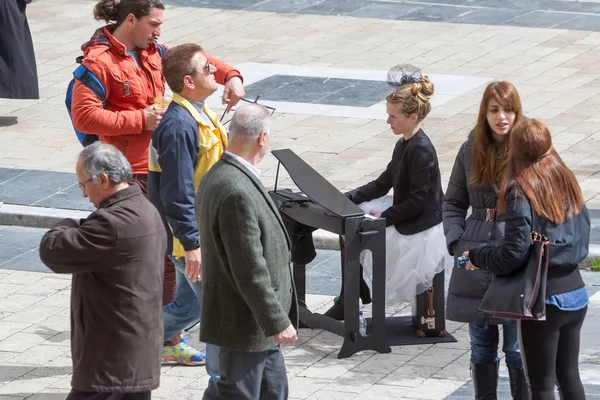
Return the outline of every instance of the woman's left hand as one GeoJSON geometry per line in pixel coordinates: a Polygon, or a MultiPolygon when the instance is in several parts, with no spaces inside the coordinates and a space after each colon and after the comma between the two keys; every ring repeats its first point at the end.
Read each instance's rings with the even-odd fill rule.
{"type": "Polygon", "coordinates": [[[369,214],[375,217],[380,218],[381,218],[381,212],[370,211],[369,214]]]}
{"type": "MultiPolygon", "coordinates": [[[[466,265],[465,268],[465,269],[471,271],[478,270],[479,268],[473,265],[469,258],[466,265]]],[[[469,251],[465,251],[462,255],[468,257],[469,255],[469,251]]]]}

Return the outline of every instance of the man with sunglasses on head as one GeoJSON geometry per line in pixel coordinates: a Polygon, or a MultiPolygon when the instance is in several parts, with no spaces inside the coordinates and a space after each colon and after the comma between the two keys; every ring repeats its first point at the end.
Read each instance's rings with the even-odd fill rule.
{"type": "MultiPolygon", "coordinates": [[[[205,105],[206,99],[218,89],[214,74],[218,70],[207,59],[199,45],[189,43],[170,48],[162,58],[162,67],[164,76],[174,94],[173,99],[152,137],[149,153],[148,198],[157,208],[162,217],[169,235],[169,256],[175,265],[177,276],[176,298],[173,302],[163,307],[163,315],[166,339],[180,331],[196,324],[200,317],[202,286],[202,263],[201,242],[194,211],[195,202],[205,201],[195,196],[200,181],[206,172],[217,162],[227,146],[227,133],[216,114],[205,105]]],[[[219,378],[218,347],[207,344],[206,353],[206,369],[212,380],[219,378]]],[[[163,354],[163,359],[168,358],[168,354],[163,354]]]]}

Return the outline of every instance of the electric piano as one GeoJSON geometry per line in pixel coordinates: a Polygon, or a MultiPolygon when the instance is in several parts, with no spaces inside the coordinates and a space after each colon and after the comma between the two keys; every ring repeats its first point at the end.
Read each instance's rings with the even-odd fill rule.
{"type": "Polygon", "coordinates": [[[385,300],[385,219],[366,217],[364,212],[291,150],[283,149],[271,151],[279,162],[275,187],[269,194],[283,216],[310,227],[323,229],[344,236],[346,244],[345,249],[346,255],[344,297],[344,321],[337,321],[318,313],[312,313],[305,305],[305,265],[293,265],[293,273],[297,291],[300,309],[300,319],[307,327],[324,329],[345,338],[337,358],[344,358],[362,350],[373,350],[383,353],[391,352],[386,335],[385,300]],[[363,250],[371,250],[373,259],[372,302],[372,318],[366,336],[359,334],[359,256],[363,250]],[[285,168],[300,191],[295,193],[289,190],[281,190],[276,187],[281,164],[285,168]]]}

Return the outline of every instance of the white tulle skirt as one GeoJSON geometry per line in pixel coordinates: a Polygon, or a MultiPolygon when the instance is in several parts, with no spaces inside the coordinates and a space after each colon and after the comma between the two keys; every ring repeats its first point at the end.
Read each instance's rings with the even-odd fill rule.
{"type": "MultiPolygon", "coordinates": [[[[432,286],[433,277],[438,273],[444,270],[445,263],[446,247],[442,223],[431,228],[413,235],[406,235],[400,234],[393,225],[386,228],[386,303],[393,304],[412,301],[415,295],[422,293],[432,286]]],[[[391,204],[389,199],[382,198],[360,204],[358,205],[367,215],[370,211],[381,212],[388,208],[391,204]]],[[[366,251],[361,254],[361,260],[367,281],[372,280],[372,257],[370,252],[366,251]]]]}

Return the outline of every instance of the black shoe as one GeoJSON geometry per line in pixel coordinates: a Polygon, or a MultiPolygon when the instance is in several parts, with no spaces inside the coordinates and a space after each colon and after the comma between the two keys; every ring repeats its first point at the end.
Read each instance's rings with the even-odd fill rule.
{"type": "Polygon", "coordinates": [[[324,315],[338,321],[343,321],[344,319],[344,305],[336,301],[334,304],[324,315]]]}
{"type": "Polygon", "coordinates": [[[510,385],[511,393],[513,400],[530,400],[531,396],[530,392],[525,375],[524,370],[516,368],[508,367],[510,385]]]}
{"type": "Polygon", "coordinates": [[[370,289],[365,280],[361,278],[360,283],[360,298],[362,302],[363,305],[366,305],[372,303],[372,297],[371,299],[370,289]]]}
{"type": "Polygon", "coordinates": [[[471,375],[474,387],[475,395],[475,400],[497,400],[498,369],[500,363],[496,362],[497,363],[481,363],[479,364],[471,363],[471,375]]]}

